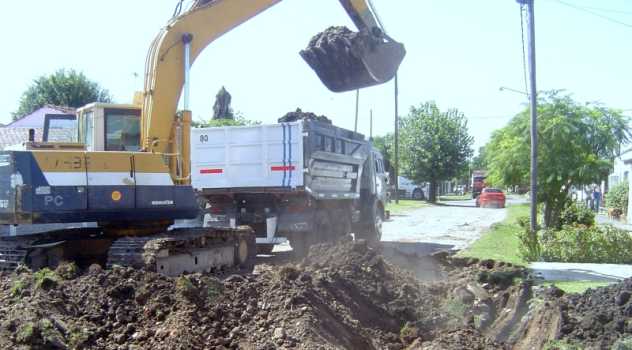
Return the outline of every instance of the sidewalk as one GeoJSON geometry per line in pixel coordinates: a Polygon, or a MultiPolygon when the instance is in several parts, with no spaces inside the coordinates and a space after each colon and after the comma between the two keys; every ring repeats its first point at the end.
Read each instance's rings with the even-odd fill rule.
{"type": "Polygon", "coordinates": [[[567,263],[545,262],[535,262],[528,265],[535,275],[546,280],[569,281],[591,281],[616,282],[623,279],[632,277],[632,265],[604,264],[580,263],[567,263]]]}
{"type": "Polygon", "coordinates": [[[594,217],[597,224],[601,225],[608,224],[615,226],[615,227],[623,230],[632,231],[632,224],[629,224],[624,221],[615,220],[610,218],[608,218],[607,214],[600,213],[594,217]]]}

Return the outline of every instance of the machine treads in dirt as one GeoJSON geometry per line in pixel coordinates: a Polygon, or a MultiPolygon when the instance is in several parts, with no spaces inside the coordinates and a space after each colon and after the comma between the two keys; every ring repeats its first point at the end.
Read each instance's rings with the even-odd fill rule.
{"type": "Polygon", "coordinates": [[[240,242],[247,241],[252,232],[248,229],[227,229],[188,228],[186,229],[177,229],[161,235],[148,237],[129,237],[121,238],[113,242],[108,254],[107,265],[110,269],[113,265],[127,266],[145,269],[169,275],[177,275],[182,273],[193,272],[211,271],[234,266],[238,258],[240,242]]]}
{"type": "Polygon", "coordinates": [[[19,264],[23,263],[27,253],[27,250],[18,245],[17,242],[8,241],[4,240],[0,240],[0,271],[11,271],[15,269],[19,264]]]}

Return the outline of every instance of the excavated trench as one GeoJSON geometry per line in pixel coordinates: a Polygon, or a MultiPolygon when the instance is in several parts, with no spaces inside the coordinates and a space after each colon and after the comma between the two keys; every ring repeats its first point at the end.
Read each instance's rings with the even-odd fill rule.
{"type": "Polygon", "coordinates": [[[493,261],[457,258],[442,252],[429,257],[405,256],[371,247],[362,241],[345,241],[314,246],[304,261],[259,265],[258,274],[236,275],[220,278],[198,274],[172,278],[145,271],[117,267],[106,271],[95,265],[84,271],[78,271],[71,265],[63,265],[55,271],[32,272],[24,269],[0,275],[0,349],[266,349],[293,348],[302,349],[541,349],[551,340],[561,339],[583,343],[589,348],[609,348],[614,342],[632,332],[630,295],[632,280],[578,295],[563,296],[560,290],[534,288],[526,271],[519,267],[493,261]]]}

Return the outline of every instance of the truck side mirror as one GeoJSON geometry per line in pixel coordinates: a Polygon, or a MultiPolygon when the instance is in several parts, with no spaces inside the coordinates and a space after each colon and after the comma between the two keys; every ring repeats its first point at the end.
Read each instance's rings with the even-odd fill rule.
{"type": "Polygon", "coordinates": [[[386,184],[390,184],[390,174],[389,172],[385,172],[386,180],[386,184]]]}

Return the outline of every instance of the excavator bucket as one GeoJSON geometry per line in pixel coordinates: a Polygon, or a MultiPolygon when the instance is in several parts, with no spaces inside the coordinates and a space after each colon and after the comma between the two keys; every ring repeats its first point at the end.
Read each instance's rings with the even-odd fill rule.
{"type": "Polygon", "coordinates": [[[393,78],[406,53],[403,45],[393,41],[386,41],[381,37],[369,31],[353,32],[345,27],[331,27],[312,38],[307,48],[299,53],[315,72],[327,88],[334,92],[341,92],[354,90],[384,83],[393,78]]]}

